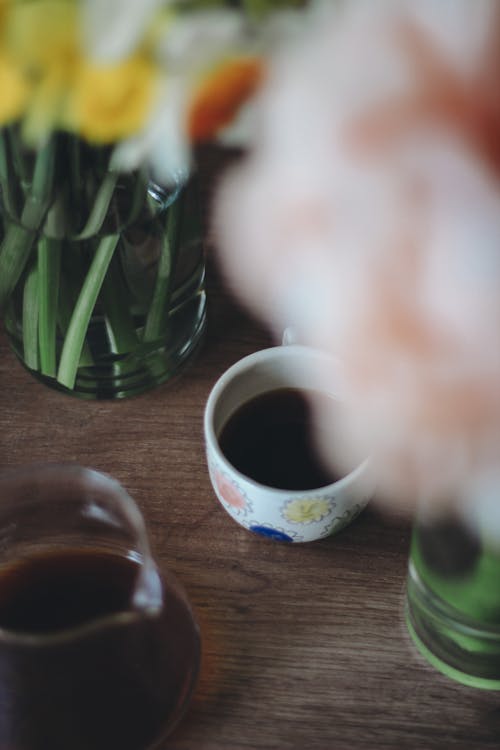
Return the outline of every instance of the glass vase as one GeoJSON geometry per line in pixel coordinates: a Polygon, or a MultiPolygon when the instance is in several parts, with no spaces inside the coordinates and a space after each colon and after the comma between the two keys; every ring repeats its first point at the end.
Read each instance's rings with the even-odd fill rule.
{"type": "Polygon", "coordinates": [[[472,522],[461,517],[449,515],[438,519],[417,518],[413,528],[407,585],[406,621],[411,636],[418,649],[430,664],[449,677],[469,686],[495,690],[500,689],[500,543],[492,526],[472,522]]]}
{"type": "Polygon", "coordinates": [[[143,392],[176,376],[198,348],[206,323],[205,270],[195,180],[179,180],[167,189],[154,183],[145,172],[119,173],[113,169],[111,148],[90,146],[74,136],[59,133],[35,153],[24,148],[16,128],[3,129],[0,138],[0,173],[3,238],[0,248],[0,304],[3,308],[6,328],[16,355],[34,376],[48,385],[84,399],[121,398],[143,392]]]}

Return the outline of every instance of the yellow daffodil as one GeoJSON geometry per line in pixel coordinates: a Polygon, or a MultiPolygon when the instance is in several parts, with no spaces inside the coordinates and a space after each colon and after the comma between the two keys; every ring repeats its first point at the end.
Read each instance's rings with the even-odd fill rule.
{"type": "Polygon", "coordinates": [[[63,121],[63,125],[77,132],[90,141],[98,143],[111,143],[131,135],[140,129],[151,112],[159,79],[159,74],[155,65],[139,54],[132,58],[116,64],[97,65],[87,61],[82,62],[76,74],[63,121]]]}
{"type": "Polygon", "coordinates": [[[24,110],[27,104],[30,87],[26,79],[8,56],[4,52],[0,52],[0,126],[5,124],[20,117],[24,110]]]}
{"type": "Polygon", "coordinates": [[[9,9],[11,4],[11,0],[0,0],[0,30],[3,30],[8,16],[9,9]]]}
{"type": "Polygon", "coordinates": [[[20,65],[36,79],[45,74],[47,70],[58,68],[65,69],[73,67],[80,54],[80,40],[78,3],[62,0],[28,1],[14,4],[7,23],[6,38],[11,50],[20,65]]]}
{"type": "Polygon", "coordinates": [[[32,92],[23,128],[25,135],[30,142],[39,143],[58,124],[66,95],[72,84],[73,75],[81,55],[79,36],[78,4],[64,0],[47,0],[47,2],[27,2],[14,4],[6,25],[6,42],[13,58],[22,74],[30,83],[32,92]]]}

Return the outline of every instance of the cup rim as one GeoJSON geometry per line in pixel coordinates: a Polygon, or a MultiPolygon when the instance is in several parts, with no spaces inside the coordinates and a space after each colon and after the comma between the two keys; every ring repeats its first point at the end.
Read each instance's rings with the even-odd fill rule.
{"type": "Polygon", "coordinates": [[[216,381],[211,390],[205,406],[204,419],[205,441],[209,444],[219,463],[241,480],[253,488],[263,490],[277,498],[290,497],[294,498],[317,492],[325,493],[342,490],[346,485],[355,481],[366,472],[371,462],[370,456],[366,457],[361,461],[350,471],[340,478],[329,484],[300,490],[289,490],[273,487],[259,482],[238,470],[226,457],[220,447],[213,424],[215,409],[221,395],[234,377],[262,361],[266,361],[272,356],[287,357],[298,354],[302,354],[335,363],[341,365],[340,360],[322,351],[300,344],[279,345],[259,350],[243,357],[228,368],[216,381]]]}

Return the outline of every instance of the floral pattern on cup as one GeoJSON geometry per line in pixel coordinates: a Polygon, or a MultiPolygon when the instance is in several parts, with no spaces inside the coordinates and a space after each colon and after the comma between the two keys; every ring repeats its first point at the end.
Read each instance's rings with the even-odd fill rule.
{"type": "Polygon", "coordinates": [[[332,521],[327,524],[323,529],[322,536],[329,536],[333,531],[338,532],[354,520],[359,515],[365,504],[356,504],[352,510],[346,510],[339,516],[335,516],[332,521]]]}
{"type": "Polygon", "coordinates": [[[281,510],[281,515],[289,522],[296,524],[307,524],[316,523],[322,520],[330,514],[335,507],[335,503],[330,499],[322,497],[303,498],[289,499],[283,506],[281,510]]]}
{"type": "Polygon", "coordinates": [[[252,509],[252,504],[242,489],[229,477],[219,469],[215,467],[212,471],[213,480],[220,499],[225,505],[229,506],[228,510],[233,513],[240,514],[245,514],[252,509]]]}
{"type": "Polygon", "coordinates": [[[248,527],[250,531],[257,534],[277,541],[292,542],[301,541],[301,538],[294,532],[280,528],[276,528],[267,523],[260,524],[257,522],[251,522],[248,527]]]}

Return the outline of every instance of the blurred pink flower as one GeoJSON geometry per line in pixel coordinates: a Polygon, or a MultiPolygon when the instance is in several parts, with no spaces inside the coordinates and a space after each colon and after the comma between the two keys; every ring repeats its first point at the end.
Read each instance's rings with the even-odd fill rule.
{"type": "Polygon", "coordinates": [[[223,269],[236,294],[279,335],[285,325],[294,327],[301,342],[327,349],[345,362],[347,418],[332,422],[332,442],[374,455],[380,472],[381,496],[401,504],[419,499],[461,502],[500,476],[500,81],[500,5],[494,0],[393,0],[350,0],[345,4],[313,10],[304,36],[277,54],[258,105],[255,142],[248,158],[223,180],[216,205],[214,228],[223,269]]]}

